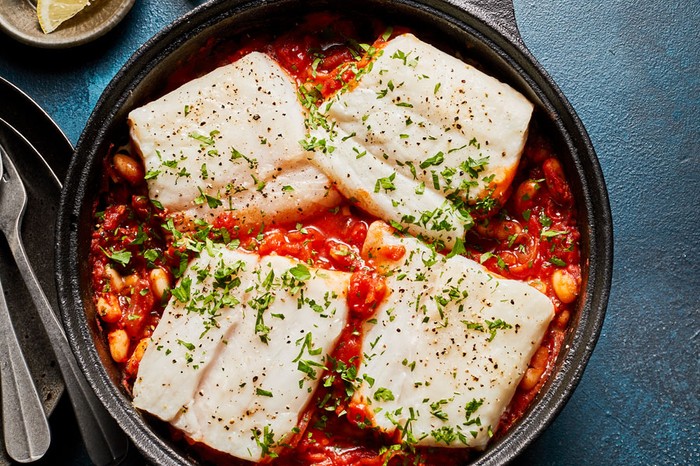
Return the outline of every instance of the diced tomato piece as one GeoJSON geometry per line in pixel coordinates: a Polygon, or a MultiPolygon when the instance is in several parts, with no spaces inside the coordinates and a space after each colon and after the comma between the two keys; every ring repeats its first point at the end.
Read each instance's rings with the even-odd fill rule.
{"type": "Polygon", "coordinates": [[[104,213],[103,229],[109,231],[115,229],[122,224],[125,219],[127,215],[127,207],[124,205],[112,205],[107,208],[104,213]]]}
{"type": "Polygon", "coordinates": [[[371,317],[374,313],[377,307],[385,297],[387,290],[384,279],[375,271],[361,270],[357,270],[351,277],[348,293],[348,304],[351,312],[357,317],[362,319],[371,317]]]}
{"type": "Polygon", "coordinates": [[[141,336],[141,331],[147,323],[147,317],[153,308],[156,299],[150,289],[150,285],[148,279],[139,279],[136,284],[132,288],[127,311],[122,318],[121,325],[127,333],[132,339],[139,339],[141,336]]]}
{"type": "Polygon", "coordinates": [[[559,204],[564,207],[571,207],[573,204],[573,197],[568,183],[565,178],[561,164],[556,158],[548,158],[542,165],[546,182],[553,199],[559,204]]]}

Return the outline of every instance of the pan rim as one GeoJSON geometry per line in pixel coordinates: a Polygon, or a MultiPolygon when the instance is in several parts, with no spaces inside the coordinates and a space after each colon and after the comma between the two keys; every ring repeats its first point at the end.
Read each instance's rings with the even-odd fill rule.
{"type": "MultiPolygon", "coordinates": [[[[597,157],[583,125],[568,101],[551,78],[521,42],[505,35],[468,11],[441,0],[427,2],[412,0],[394,2],[427,15],[438,15],[462,31],[473,36],[511,65],[541,99],[546,111],[556,116],[572,153],[578,177],[586,193],[586,209],[592,214],[589,222],[591,246],[586,299],[581,311],[581,319],[572,336],[571,345],[559,371],[553,374],[538,399],[532,403],[527,413],[509,433],[491,445],[484,455],[477,458],[474,464],[502,464],[512,460],[550,425],[568,401],[580,380],[600,334],[607,306],[612,276],[612,223],[609,202],[601,169],[597,157]]],[[[131,91],[153,71],[157,64],[206,29],[239,13],[259,7],[292,4],[294,0],[267,1],[245,0],[222,0],[201,5],[162,30],[135,52],[110,82],[97,103],[78,142],[61,197],[57,227],[56,262],[56,279],[62,317],[72,348],[87,379],[120,425],[131,437],[144,455],[161,464],[190,464],[187,459],[161,438],[138,416],[109,376],[95,347],[82,304],[78,247],[79,219],[85,200],[89,198],[89,170],[84,170],[97,155],[96,141],[104,140],[108,130],[103,122],[113,120],[118,109],[124,105],[131,91]],[[140,66],[141,70],[134,76],[129,74],[140,66]]]]}

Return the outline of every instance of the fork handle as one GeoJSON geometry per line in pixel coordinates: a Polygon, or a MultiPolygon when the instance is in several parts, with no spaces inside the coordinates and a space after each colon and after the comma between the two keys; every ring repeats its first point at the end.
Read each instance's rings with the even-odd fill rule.
{"type": "Polygon", "coordinates": [[[117,464],[123,460],[127,453],[129,443],[127,437],[97,397],[80,369],[61,325],[40,285],[28,260],[19,235],[18,225],[8,237],[8,242],[18,267],[35,305],[55,354],[77,421],[85,447],[93,463],[98,466],[117,464]]]}
{"type": "Polygon", "coordinates": [[[11,458],[20,463],[32,462],[43,457],[50,445],[51,436],[47,419],[43,406],[32,377],[25,360],[13,326],[1,283],[0,285],[0,354],[0,375],[2,394],[2,421],[6,451],[11,458]]]}

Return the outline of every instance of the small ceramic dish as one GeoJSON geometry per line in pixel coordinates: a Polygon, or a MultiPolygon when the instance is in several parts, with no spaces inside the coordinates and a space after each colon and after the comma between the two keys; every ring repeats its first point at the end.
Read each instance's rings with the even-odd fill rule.
{"type": "Polygon", "coordinates": [[[93,0],[92,4],[64,23],[60,25],[58,29],[48,34],[44,33],[39,25],[36,13],[36,0],[0,0],[0,28],[16,40],[29,45],[44,48],[65,48],[77,46],[93,40],[105,34],[121,21],[130,10],[136,0],[93,0]]]}

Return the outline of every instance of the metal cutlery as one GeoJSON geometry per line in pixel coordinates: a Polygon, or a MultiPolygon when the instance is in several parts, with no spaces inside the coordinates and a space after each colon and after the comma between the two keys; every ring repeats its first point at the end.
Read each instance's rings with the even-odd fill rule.
{"type": "MultiPolygon", "coordinates": [[[[50,446],[51,436],[47,418],[40,398],[18,341],[4,295],[2,284],[0,282],[0,379],[2,391],[2,418],[5,448],[11,458],[21,463],[31,462],[42,458],[50,446]]],[[[0,179],[3,175],[4,149],[0,146],[0,179]]]]}
{"type": "Polygon", "coordinates": [[[69,396],[87,452],[95,465],[106,465],[117,464],[126,456],[129,442],[126,436],[106,410],[90,386],[80,369],[61,325],[39,283],[26,255],[21,237],[21,225],[27,202],[27,194],[22,181],[10,157],[4,149],[0,152],[5,168],[5,174],[0,181],[0,229],[5,235],[19,270],[34,303],[51,344],[69,396]]]}

